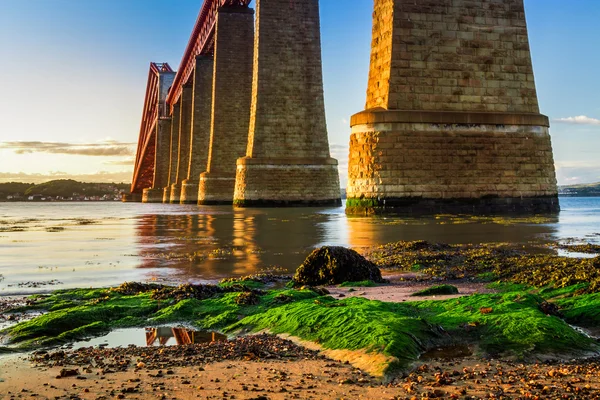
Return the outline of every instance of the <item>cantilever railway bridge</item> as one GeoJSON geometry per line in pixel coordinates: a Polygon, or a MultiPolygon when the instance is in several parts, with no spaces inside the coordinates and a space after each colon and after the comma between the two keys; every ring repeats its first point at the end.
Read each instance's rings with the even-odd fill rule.
{"type": "Polygon", "coordinates": [[[143,190],[152,186],[155,170],[156,132],[159,118],[169,117],[172,113],[174,104],[178,101],[181,96],[184,85],[189,83],[194,68],[196,56],[213,54],[217,11],[222,7],[247,7],[252,0],[205,0],[201,8],[186,48],[179,68],[175,75],[172,85],[161,87],[161,78],[162,74],[170,75],[174,72],[167,63],[150,63],[150,68],[147,85],[140,130],[132,184],[131,193],[141,195],[143,190]]]}
{"type": "MultiPolygon", "coordinates": [[[[531,61],[523,0],[471,0],[466,7],[463,0],[374,0],[372,53],[365,111],[352,116],[348,170],[347,212],[449,212],[556,211],[558,207],[556,180],[547,117],[540,114],[531,61]]],[[[177,74],[167,64],[151,64],[132,190],[132,200],[192,204],[231,204],[242,206],[341,205],[337,161],[330,157],[324,107],[319,8],[319,0],[256,0],[256,19],[249,0],[204,0],[177,74]]]]}

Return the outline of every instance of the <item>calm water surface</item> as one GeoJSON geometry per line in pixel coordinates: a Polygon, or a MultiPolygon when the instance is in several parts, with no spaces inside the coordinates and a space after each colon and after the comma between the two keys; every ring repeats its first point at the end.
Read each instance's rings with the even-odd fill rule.
{"type": "Polygon", "coordinates": [[[474,218],[441,215],[424,218],[390,217],[346,217],[343,208],[239,209],[225,206],[213,207],[110,203],[0,203],[0,295],[6,295],[41,292],[59,288],[118,285],[124,281],[151,281],[171,283],[212,281],[227,276],[236,276],[259,272],[274,266],[292,272],[311,250],[322,245],[339,245],[362,248],[394,241],[423,239],[431,241],[453,243],[505,242],[529,243],[574,238],[600,243],[600,198],[561,198],[561,214],[532,221],[520,218],[474,218]]]}

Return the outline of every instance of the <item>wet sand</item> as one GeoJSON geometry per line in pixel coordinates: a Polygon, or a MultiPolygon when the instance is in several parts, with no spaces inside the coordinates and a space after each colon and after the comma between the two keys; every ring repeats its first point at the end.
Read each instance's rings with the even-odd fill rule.
{"type": "Polygon", "coordinates": [[[138,368],[135,361],[120,371],[106,372],[83,365],[70,367],[80,372],[77,376],[57,378],[64,366],[31,365],[29,361],[12,357],[0,359],[1,366],[0,399],[23,399],[27,398],[48,399],[191,399],[412,399],[436,398],[445,399],[461,398],[482,399],[600,399],[600,361],[594,360],[555,364],[533,364],[527,365],[506,361],[491,360],[487,361],[471,357],[449,361],[432,361],[422,365],[408,376],[396,379],[388,383],[381,383],[349,365],[324,359],[254,360],[219,361],[197,364],[191,363],[184,367],[168,367],[160,370],[144,367],[138,368]]]}
{"type": "Polygon", "coordinates": [[[487,288],[488,283],[477,283],[464,280],[456,281],[447,280],[438,282],[430,281],[414,281],[415,274],[409,273],[399,274],[387,273],[383,272],[382,276],[390,282],[388,284],[372,287],[366,287],[356,286],[348,287],[328,286],[327,289],[332,297],[353,297],[357,296],[366,298],[370,300],[376,300],[390,302],[398,302],[428,300],[442,300],[466,296],[479,293],[492,293],[495,291],[487,288]],[[459,291],[458,295],[411,296],[416,292],[438,284],[446,284],[456,286],[459,291]]]}
{"type": "MultiPolygon", "coordinates": [[[[0,399],[112,399],[116,398],[139,399],[419,399],[427,398],[460,399],[600,399],[600,359],[524,364],[508,360],[486,360],[470,355],[452,355],[447,359],[428,359],[415,366],[413,372],[383,381],[367,374],[368,368],[358,369],[347,363],[327,359],[322,353],[270,335],[260,335],[209,344],[161,347],[91,348],[36,353],[32,360],[24,356],[0,356],[0,399]],[[77,375],[60,377],[61,371],[64,376],[75,370],[77,375]]],[[[332,296],[360,296],[375,300],[400,302],[427,299],[440,299],[489,292],[485,284],[462,281],[448,282],[458,287],[459,295],[443,296],[413,297],[412,293],[430,286],[436,282],[405,281],[406,275],[386,275],[391,283],[376,287],[329,287],[332,296]]]]}

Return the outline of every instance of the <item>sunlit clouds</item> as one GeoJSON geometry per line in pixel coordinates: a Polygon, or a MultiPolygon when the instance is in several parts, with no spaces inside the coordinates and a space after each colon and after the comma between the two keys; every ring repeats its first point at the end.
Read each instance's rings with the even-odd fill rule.
{"type": "Polygon", "coordinates": [[[46,153],[69,155],[101,156],[105,157],[110,156],[131,156],[135,154],[135,149],[136,143],[124,143],[113,140],[96,143],[75,143],[53,142],[29,141],[18,141],[0,142],[0,149],[6,149],[14,151],[17,154],[46,153]]]}
{"type": "Polygon", "coordinates": [[[580,116],[561,118],[555,119],[552,121],[559,123],[571,124],[582,125],[596,125],[600,126],[600,119],[592,118],[584,115],[580,115],[580,116]]]}

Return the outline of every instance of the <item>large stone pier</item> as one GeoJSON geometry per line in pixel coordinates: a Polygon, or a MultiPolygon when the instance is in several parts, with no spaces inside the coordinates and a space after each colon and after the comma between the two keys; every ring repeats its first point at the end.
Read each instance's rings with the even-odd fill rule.
{"type": "Polygon", "coordinates": [[[467,2],[460,0],[375,0],[371,61],[366,106],[366,110],[351,117],[351,128],[347,213],[396,212],[555,212],[559,208],[548,118],[539,112],[528,39],[523,0],[480,0],[467,2]]]}
{"type": "Polygon", "coordinates": [[[177,167],[179,151],[178,152],[179,141],[180,119],[181,114],[180,109],[180,102],[179,102],[173,106],[173,111],[171,119],[171,123],[169,153],[168,175],[167,184],[163,191],[163,203],[170,203],[171,195],[172,184],[176,182],[177,167]]]}
{"type": "Polygon", "coordinates": [[[212,108],[209,150],[206,170],[200,176],[198,199],[198,204],[232,204],[235,182],[236,160],[245,153],[248,133],[252,72],[252,45],[254,38],[253,22],[254,18],[254,10],[242,7],[223,7],[217,12],[216,23],[214,63],[214,74],[212,88],[212,108]]]}
{"type": "Polygon", "coordinates": [[[192,99],[193,90],[191,85],[185,85],[182,92],[180,108],[179,126],[179,130],[177,134],[178,141],[177,150],[175,153],[176,159],[174,175],[175,179],[171,182],[170,203],[177,204],[180,202],[182,181],[186,178],[189,164],[190,147],[190,143],[192,99]]]}
{"type": "Polygon", "coordinates": [[[241,206],[341,205],[337,161],[330,156],[325,119],[323,91],[319,12],[319,0],[257,0],[257,7],[252,94],[248,143],[245,156],[237,160],[237,172],[235,186],[234,205],[241,206]]]}
{"type": "Polygon", "coordinates": [[[198,203],[199,181],[200,174],[206,170],[208,158],[208,151],[210,143],[211,119],[212,98],[213,60],[212,56],[197,56],[194,70],[193,79],[192,118],[190,137],[190,149],[187,179],[182,182],[182,189],[180,202],[183,204],[194,204],[198,203]]]}

